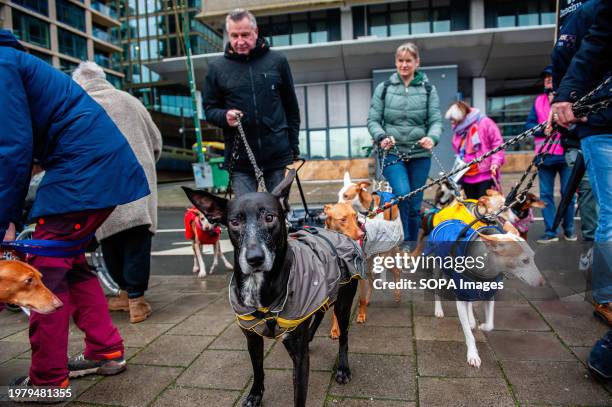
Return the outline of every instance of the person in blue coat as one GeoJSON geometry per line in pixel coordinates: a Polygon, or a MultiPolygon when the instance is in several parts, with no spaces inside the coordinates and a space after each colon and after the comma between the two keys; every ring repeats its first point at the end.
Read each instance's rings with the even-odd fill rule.
{"type": "MultiPolygon", "coordinates": [[[[7,241],[14,239],[12,223],[21,217],[34,158],[46,173],[39,187],[30,217],[37,223],[33,239],[71,241],[80,249],[88,243],[95,231],[116,206],[136,200],[150,194],[145,174],[124,136],[102,108],[68,76],[28,53],[8,30],[0,30],[0,150],[0,239],[7,241]]],[[[28,261],[42,273],[44,282],[65,305],[52,314],[31,313],[29,333],[32,351],[30,375],[12,380],[13,385],[68,387],[68,377],[85,371],[112,374],[125,370],[122,338],[110,319],[104,295],[96,277],[89,271],[84,254],[64,253],[65,257],[29,256],[28,261]],[[70,373],[67,356],[69,316],[85,333],[85,350],[83,356],[70,362],[70,373]]]]}

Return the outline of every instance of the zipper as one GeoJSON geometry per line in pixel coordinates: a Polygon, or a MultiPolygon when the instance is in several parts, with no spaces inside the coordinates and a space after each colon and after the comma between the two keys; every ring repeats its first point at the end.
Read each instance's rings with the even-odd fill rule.
{"type": "Polygon", "coordinates": [[[253,66],[249,65],[249,72],[250,76],[251,86],[253,101],[255,116],[255,120],[257,131],[257,141],[258,149],[261,153],[262,147],[261,142],[261,138],[259,134],[259,122],[257,105],[255,88],[253,74],[252,67],[253,66]]]}

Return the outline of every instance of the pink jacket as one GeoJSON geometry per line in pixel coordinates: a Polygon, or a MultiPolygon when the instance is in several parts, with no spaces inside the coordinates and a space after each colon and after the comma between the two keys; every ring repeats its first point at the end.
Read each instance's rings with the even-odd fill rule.
{"type": "MultiPolygon", "coordinates": [[[[535,109],[537,117],[539,123],[542,123],[548,120],[549,115],[550,111],[550,106],[549,99],[547,94],[542,94],[535,98],[535,109]]],[[[564,153],[563,147],[560,144],[560,135],[561,134],[557,133],[552,142],[553,146],[548,148],[547,152],[551,155],[563,155],[564,153]]],[[[535,153],[538,154],[542,149],[545,137],[539,137],[534,137],[535,149],[535,153]]]]}
{"type": "MultiPolygon", "coordinates": [[[[473,145],[471,137],[469,137],[470,130],[467,131],[468,134],[466,143],[464,160],[467,162],[481,156],[504,143],[499,129],[494,121],[488,117],[483,116],[480,121],[472,126],[477,126],[477,131],[480,144],[473,145]]],[[[462,180],[467,183],[477,183],[491,179],[491,173],[490,169],[492,165],[497,165],[499,169],[505,162],[504,149],[483,160],[478,166],[479,173],[471,176],[465,175],[462,180]]],[[[462,140],[462,136],[455,132],[452,139],[452,147],[456,154],[459,154],[462,140]]],[[[500,172],[498,169],[497,174],[498,181],[500,177],[500,172]]]]}

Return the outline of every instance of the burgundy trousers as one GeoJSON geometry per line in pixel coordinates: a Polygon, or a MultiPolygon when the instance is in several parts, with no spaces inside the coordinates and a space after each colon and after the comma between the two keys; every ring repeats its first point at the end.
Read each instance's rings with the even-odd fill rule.
{"type": "MultiPolygon", "coordinates": [[[[59,386],[66,385],[68,377],[68,346],[69,322],[71,315],[76,325],[85,333],[85,358],[100,360],[121,357],[124,351],[123,342],[118,330],[113,324],[107,306],[107,300],[96,276],[88,267],[84,253],[76,256],[62,258],[39,256],[28,257],[28,262],[43,274],[43,282],[65,305],[53,313],[44,315],[32,312],[30,317],[29,332],[32,354],[29,376],[33,384],[41,386],[59,386]]],[[[110,214],[114,208],[110,208],[38,218],[33,239],[76,241],[92,235],[110,214]]]]}

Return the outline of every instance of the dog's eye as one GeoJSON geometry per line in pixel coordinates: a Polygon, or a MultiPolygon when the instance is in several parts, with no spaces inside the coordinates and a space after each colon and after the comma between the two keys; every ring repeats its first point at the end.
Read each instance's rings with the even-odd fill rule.
{"type": "Polygon", "coordinates": [[[273,222],[275,217],[273,216],[275,215],[270,214],[266,214],[264,218],[265,222],[269,223],[273,222]]]}
{"type": "Polygon", "coordinates": [[[529,264],[530,261],[529,258],[524,258],[522,261],[523,264],[529,264]]]}
{"type": "Polygon", "coordinates": [[[346,216],[345,218],[344,216],[342,219],[341,217],[341,222],[346,222],[347,220],[346,216]]]}
{"type": "Polygon", "coordinates": [[[31,278],[29,278],[25,280],[24,281],[25,284],[27,285],[31,285],[33,281],[33,278],[29,277],[31,278]]]}
{"type": "Polygon", "coordinates": [[[240,224],[240,220],[236,218],[232,219],[231,219],[229,223],[230,223],[230,225],[234,227],[238,227],[240,224]]]}

